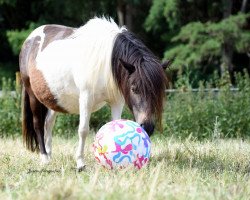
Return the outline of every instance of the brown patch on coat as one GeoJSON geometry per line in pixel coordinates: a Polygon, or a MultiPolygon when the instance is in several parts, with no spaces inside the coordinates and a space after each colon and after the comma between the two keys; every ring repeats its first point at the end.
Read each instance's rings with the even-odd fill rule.
{"type": "Polygon", "coordinates": [[[43,104],[47,107],[53,110],[66,113],[67,111],[60,106],[58,105],[57,100],[50,90],[46,81],[41,71],[36,68],[36,59],[39,48],[41,37],[37,36],[29,40],[25,41],[20,54],[20,68],[22,80],[26,89],[29,94],[34,94],[37,99],[43,104]]]}
{"type": "Polygon", "coordinates": [[[44,31],[45,36],[43,44],[41,50],[42,51],[52,42],[56,40],[64,39],[71,35],[74,31],[74,28],[64,26],[56,25],[46,25],[44,28],[43,33],[44,31]]]}
{"type": "Polygon", "coordinates": [[[62,112],[66,113],[67,111],[57,104],[57,100],[53,94],[51,92],[43,75],[41,71],[39,70],[34,66],[29,69],[30,79],[31,86],[34,93],[38,100],[49,108],[58,112],[62,112]]]}

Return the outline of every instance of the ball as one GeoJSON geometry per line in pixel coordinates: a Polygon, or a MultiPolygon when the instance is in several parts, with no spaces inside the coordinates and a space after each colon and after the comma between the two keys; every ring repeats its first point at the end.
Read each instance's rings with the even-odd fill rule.
{"type": "Polygon", "coordinates": [[[119,119],[107,123],[100,128],[95,137],[93,145],[94,154],[97,162],[106,168],[111,169],[118,169],[122,168],[133,167],[137,169],[140,169],[149,162],[150,155],[151,151],[151,142],[149,137],[145,130],[137,123],[131,120],[119,119]]]}

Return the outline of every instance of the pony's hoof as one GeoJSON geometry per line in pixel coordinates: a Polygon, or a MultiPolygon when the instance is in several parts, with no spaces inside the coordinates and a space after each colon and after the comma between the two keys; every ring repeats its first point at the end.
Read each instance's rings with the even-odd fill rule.
{"type": "Polygon", "coordinates": [[[81,159],[77,159],[77,171],[80,172],[84,170],[85,169],[85,165],[84,160],[80,158],[81,159]]]}
{"type": "Polygon", "coordinates": [[[77,172],[81,172],[85,170],[86,168],[85,164],[84,166],[82,166],[78,168],[77,167],[77,172]]]}
{"type": "Polygon", "coordinates": [[[50,159],[51,157],[45,154],[42,154],[40,155],[41,159],[41,164],[43,165],[47,165],[50,161],[50,159]]]}

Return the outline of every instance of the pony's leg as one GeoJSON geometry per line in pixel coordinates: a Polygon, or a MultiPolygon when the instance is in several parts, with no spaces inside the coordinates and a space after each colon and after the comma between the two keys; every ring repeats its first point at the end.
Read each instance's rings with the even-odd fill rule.
{"type": "Polygon", "coordinates": [[[121,117],[122,112],[124,104],[124,103],[114,103],[110,105],[111,107],[111,112],[112,120],[120,119],[121,117]]]}
{"type": "Polygon", "coordinates": [[[45,143],[46,151],[48,155],[48,159],[51,159],[52,149],[52,130],[55,123],[56,118],[57,114],[55,111],[49,109],[45,120],[44,130],[45,134],[45,143]]]}
{"type": "Polygon", "coordinates": [[[82,93],[84,94],[80,94],[79,105],[80,103],[80,121],[78,130],[79,142],[78,147],[76,153],[76,157],[77,167],[78,171],[79,171],[83,170],[85,166],[84,159],[84,148],[86,137],[89,131],[89,127],[90,113],[91,115],[90,108],[89,97],[88,93],[82,93]]]}
{"type": "Polygon", "coordinates": [[[31,91],[29,94],[29,98],[31,110],[33,115],[33,124],[34,128],[37,138],[39,146],[41,159],[42,164],[45,164],[49,162],[48,156],[45,148],[44,137],[44,131],[45,115],[46,111],[47,113],[47,108],[42,105],[36,98],[34,94],[31,91]]]}

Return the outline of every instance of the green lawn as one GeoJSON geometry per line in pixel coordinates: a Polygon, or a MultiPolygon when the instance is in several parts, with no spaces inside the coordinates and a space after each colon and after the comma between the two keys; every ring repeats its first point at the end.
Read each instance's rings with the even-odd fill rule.
{"type": "Polygon", "coordinates": [[[91,147],[94,135],[90,134],[87,141],[86,156],[87,167],[83,172],[77,173],[75,169],[74,153],[77,143],[77,137],[69,140],[61,138],[55,137],[53,141],[53,160],[48,166],[41,166],[39,162],[39,155],[31,153],[24,149],[20,138],[14,140],[10,139],[0,139],[0,199],[72,199],[137,199],[141,200],[148,199],[229,199],[250,199],[250,141],[232,140],[218,140],[202,142],[192,141],[181,141],[171,138],[165,138],[159,135],[152,138],[152,153],[150,164],[145,168],[139,171],[133,170],[105,170],[97,165],[91,152],[91,147]]]}

